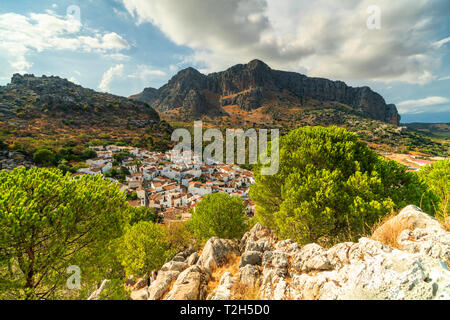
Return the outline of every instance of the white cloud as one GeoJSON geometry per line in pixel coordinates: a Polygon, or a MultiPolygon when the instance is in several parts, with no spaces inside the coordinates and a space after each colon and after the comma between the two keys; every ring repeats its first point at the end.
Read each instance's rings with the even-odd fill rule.
{"type": "Polygon", "coordinates": [[[413,100],[409,100],[398,103],[397,106],[400,113],[406,113],[413,114],[427,112],[433,112],[450,111],[450,99],[445,97],[435,96],[431,96],[433,97],[428,97],[423,99],[413,100]]]}
{"type": "Polygon", "coordinates": [[[27,60],[28,55],[34,52],[41,52],[49,50],[68,50],[80,52],[94,52],[102,54],[113,53],[117,54],[121,51],[130,49],[130,45],[121,36],[114,32],[102,33],[95,32],[83,27],[80,21],[59,16],[50,11],[44,14],[32,13],[26,16],[14,13],[10,13],[0,14],[0,54],[2,58],[9,62],[11,68],[10,72],[26,72],[33,64],[27,60]]]}
{"type": "Polygon", "coordinates": [[[247,62],[255,58],[262,59],[275,68],[306,71],[309,75],[335,78],[376,80],[386,82],[398,81],[423,84],[435,79],[433,72],[440,64],[439,47],[436,43],[433,26],[440,18],[448,16],[447,0],[418,0],[413,2],[409,0],[347,0],[343,1],[321,0],[227,0],[183,0],[122,0],[129,13],[140,23],[149,22],[160,28],[162,32],[176,44],[188,46],[194,50],[194,54],[188,58],[189,62],[207,66],[205,71],[217,71],[236,63],[247,62]],[[367,29],[367,8],[374,4],[381,8],[381,30],[371,30],[367,29]]]}
{"type": "Polygon", "coordinates": [[[167,75],[167,73],[161,70],[156,69],[152,67],[144,65],[139,65],[136,72],[127,76],[130,78],[137,78],[144,81],[148,81],[152,78],[157,77],[162,77],[167,75]]]}
{"type": "Polygon", "coordinates": [[[447,38],[434,42],[433,45],[438,48],[439,48],[450,42],[450,37],[447,37],[447,38]]]}
{"type": "Polygon", "coordinates": [[[70,77],[68,80],[73,83],[79,85],[80,84],[78,80],[74,77],[70,77]]]}
{"type": "Polygon", "coordinates": [[[99,85],[98,88],[104,92],[106,92],[110,90],[110,85],[113,80],[117,77],[121,77],[123,74],[124,64],[120,64],[113,67],[112,67],[105,72],[99,85]]]}

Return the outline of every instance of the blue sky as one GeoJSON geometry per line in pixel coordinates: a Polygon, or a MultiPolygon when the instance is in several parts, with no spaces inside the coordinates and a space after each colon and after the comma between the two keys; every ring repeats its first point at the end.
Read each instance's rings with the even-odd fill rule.
{"type": "Polygon", "coordinates": [[[0,84],[7,84],[14,72],[53,75],[58,75],[90,88],[125,96],[140,92],[146,87],[160,87],[182,68],[193,66],[205,73],[223,70],[236,63],[245,63],[255,58],[263,60],[273,68],[344,81],[353,86],[369,85],[389,102],[397,105],[404,121],[450,122],[450,2],[446,0],[347,0],[343,1],[317,0],[313,2],[304,0],[120,0],[39,1],[23,0],[10,1],[2,0],[0,7],[0,84]]]}

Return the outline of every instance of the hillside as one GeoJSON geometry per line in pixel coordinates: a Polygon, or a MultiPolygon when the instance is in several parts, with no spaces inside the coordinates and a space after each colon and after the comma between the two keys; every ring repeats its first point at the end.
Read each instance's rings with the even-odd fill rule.
{"type": "Polygon", "coordinates": [[[222,72],[205,75],[193,68],[188,68],[179,72],[165,85],[159,89],[146,88],[142,93],[129,97],[136,100],[147,102],[158,111],[161,117],[175,126],[190,127],[194,120],[203,120],[206,126],[222,128],[278,128],[284,133],[302,126],[323,126],[338,125],[356,133],[375,150],[399,153],[414,151],[423,152],[431,155],[448,156],[448,148],[443,141],[434,139],[415,130],[399,126],[400,118],[395,105],[387,104],[381,96],[367,87],[357,88],[349,87],[344,82],[317,78],[310,78],[298,73],[274,70],[261,61],[254,60],[245,65],[236,65],[222,72]]]}
{"type": "MultiPolygon", "coordinates": [[[[277,241],[271,230],[258,224],[239,241],[211,238],[200,253],[190,250],[177,254],[174,259],[163,266],[150,286],[143,285],[143,280],[133,282],[131,299],[136,300],[448,300],[450,293],[450,276],[447,265],[449,262],[450,234],[433,218],[414,206],[408,206],[401,213],[378,228],[370,238],[364,237],[355,243],[351,242],[340,243],[328,249],[314,243],[301,246],[291,240],[277,241]],[[387,242],[388,237],[393,238],[392,242],[387,242]]],[[[89,299],[97,299],[102,289],[98,289],[89,299]]]]}
{"type": "Polygon", "coordinates": [[[93,140],[103,140],[111,142],[135,144],[162,149],[167,147],[167,143],[170,139],[171,127],[165,122],[160,120],[158,113],[146,103],[125,98],[84,88],[65,79],[53,76],[36,77],[32,75],[24,75],[14,74],[10,84],[0,87],[0,139],[5,141],[12,148],[23,152],[29,155],[37,148],[41,146],[50,146],[56,149],[60,146],[69,145],[73,147],[80,144],[86,144],[93,140]]]}
{"type": "Polygon", "coordinates": [[[443,138],[450,139],[450,123],[407,123],[409,124],[405,124],[405,126],[413,130],[418,131],[424,134],[440,138],[443,138]]]}
{"type": "Polygon", "coordinates": [[[161,113],[163,117],[169,116],[174,113],[183,114],[185,119],[208,115],[214,117],[220,115],[228,115],[227,108],[237,106],[240,110],[248,112],[262,108],[267,108],[281,106],[285,109],[297,108],[320,107],[320,102],[335,102],[345,104],[352,110],[360,113],[365,117],[397,125],[401,119],[394,104],[387,104],[381,96],[367,87],[355,88],[348,86],[343,82],[319,78],[311,78],[298,73],[274,70],[260,60],[254,60],[245,65],[240,64],[232,67],[225,71],[206,75],[202,74],[194,68],[188,68],[179,72],[165,85],[159,89],[149,88],[131,98],[148,103],[161,113]]]}

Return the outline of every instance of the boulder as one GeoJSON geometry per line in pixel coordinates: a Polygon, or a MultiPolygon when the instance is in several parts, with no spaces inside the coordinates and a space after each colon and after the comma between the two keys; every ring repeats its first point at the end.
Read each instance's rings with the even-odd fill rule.
{"type": "Polygon", "coordinates": [[[277,242],[274,246],[276,250],[286,252],[286,253],[291,254],[299,251],[301,248],[299,244],[293,241],[288,239],[289,240],[285,240],[277,242]]]}
{"type": "Polygon", "coordinates": [[[353,244],[349,251],[349,263],[343,265],[339,270],[325,271],[314,274],[294,274],[292,283],[293,297],[297,299],[370,300],[401,300],[405,299],[412,300],[442,299],[448,296],[450,292],[450,273],[444,264],[425,255],[413,254],[391,248],[379,242],[363,237],[357,244],[353,244]]]}
{"type": "Polygon", "coordinates": [[[234,255],[239,255],[239,248],[233,241],[229,240],[219,239],[214,237],[209,240],[206,244],[200,257],[197,262],[197,265],[203,268],[207,273],[211,274],[214,269],[224,264],[230,258],[234,255]]]}
{"type": "Polygon", "coordinates": [[[261,252],[255,251],[247,251],[241,256],[240,265],[239,267],[241,268],[246,266],[247,265],[261,265],[262,261],[262,256],[261,252]]]}
{"type": "Polygon", "coordinates": [[[147,276],[143,277],[145,278],[141,278],[137,280],[133,287],[133,289],[134,291],[139,290],[143,288],[148,287],[148,284],[149,280],[147,276]]]}
{"type": "Polygon", "coordinates": [[[171,291],[167,295],[163,300],[198,300],[204,298],[204,286],[206,283],[206,276],[204,272],[201,267],[195,265],[190,267],[181,273],[178,277],[171,291]]]}
{"type": "Polygon", "coordinates": [[[148,300],[160,300],[169,289],[173,281],[176,280],[180,273],[179,271],[160,271],[155,281],[152,282],[148,290],[148,300]]]}
{"type": "Polygon", "coordinates": [[[256,288],[260,286],[260,273],[259,269],[249,264],[239,269],[239,277],[240,281],[242,284],[251,288],[256,288]]]}
{"type": "MultiPolygon", "coordinates": [[[[408,206],[395,217],[385,224],[396,223],[401,221],[405,222],[407,227],[400,235],[398,239],[398,243],[401,250],[413,253],[420,253],[444,261],[450,261],[450,233],[446,231],[436,219],[426,214],[419,208],[415,206],[408,206]]],[[[383,232],[384,225],[374,232],[374,238],[379,232],[383,232]]]]}
{"type": "Polygon", "coordinates": [[[215,294],[209,299],[212,300],[230,300],[232,292],[231,291],[233,287],[234,283],[233,275],[229,272],[225,272],[227,273],[224,273],[217,288],[215,294]]]}
{"type": "Polygon", "coordinates": [[[243,239],[242,237],[240,245],[243,252],[248,250],[255,251],[263,251],[268,246],[265,242],[269,243],[273,238],[273,232],[269,229],[262,226],[261,224],[257,223],[251,230],[244,234],[243,239]],[[256,249],[255,246],[260,246],[261,249],[256,249]],[[249,246],[253,246],[253,248],[248,248],[249,246]],[[263,240],[262,243],[258,241],[263,240]]]}
{"type": "Polygon", "coordinates": [[[187,258],[186,263],[190,266],[194,265],[197,262],[198,258],[198,254],[199,253],[195,252],[193,253],[187,258]]]}
{"type": "Polygon", "coordinates": [[[295,255],[294,259],[294,263],[295,269],[301,272],[309,272],[313,270],[329,270],[333,267],[327,256],[327,253],[324,248],[316,244],[309,244],[304,247],[295,255]]]}
{"type": "Polygon", "coordinates": [[[288,256],[285,252],[279,251],[268,251],[264,253],[263,258],[263,266],[267,268],[283,269],[287,269],[289,263],[288,256]]]}
{"type": "Polygon", "coordinates": [[[146,287],[139,290],[133,291],[132,291],[130,295],[130,299],[133,300],[148,300],[149,295],[148,288],[149,287],[146,287]]]}
{"type": "Polygon", "coordinates": [[[172,260],[172,261],[177,262],[185,262],[186,260],[186,259],[183,255],[179,254],[175,256],[172,260]]]}
{"type": "Polygon", "coordinates": [[[161,269],[160,271],[176,271],[181,272],[187,268],[188,266],[189,265],[185,262],[174,261],[172,260],[164,265],[161,269]]]}

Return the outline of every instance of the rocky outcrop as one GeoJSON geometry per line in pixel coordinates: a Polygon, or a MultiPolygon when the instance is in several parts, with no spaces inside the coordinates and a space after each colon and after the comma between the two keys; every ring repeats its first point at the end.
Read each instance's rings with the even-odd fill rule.
{"type": "Polygon", "coordinates": [[[234,255],[239,255],[239,249],[237,245],[233,241],[215,238],[211,238],[206,244],[201,255],[198,260],[197,265],[204,269],[207,273],[211,274],[213,270],[222,265],[227,261],[227,259],[234,255]]]}
{"type": "Polygon", "coordinates": [[[0,170],[12,170],[15,168],[20,167],[24,167],[28,169],[35,166],[35,164],[28,160],[27,160],[25,156],[19,153],[13,151],[5,150],[0,150],[0,170]]]}
{"type": "Polygon", "coordinates": [[[229,300],[235,297],[238,289],[241,298],[243,289],[251,291],[251,298],[278,300],[363,300],[384,299],[395,300],[450,299],[450,271],[447,265],[450,260],[450,234],[432,217],[413,206],[409,206],[374,232],[374,239],[390,228],[389,224],[400,224],[404,229],[398,238],[398,249],[369,238],[362,238],[357,242],[340,243],[331,248],[324,248],[315,243],[302,246],[290,240],[276,241],[271,231],[258,224],[243,236],[239,244],[233,241],[213,238],[207,242],[196,264],[191,264],[197,259],[195,254],[178,256],[162,268],[157,279],[146,292],[140,288],[131,296],[135,299],[159,299],[194,300],[198,299],[221,300],[229,300]],[[208,283],[211,279],[213,273],[222,275],[216,288],[207,292],[208,283]],[[240,257],[234,270],[227,262],[237,253],[240,257]],[[186,261],[174,261],[181,258],[187,257],[186,261]],[[222,266],[226,272],[220,273],[222,266]]]}
{"type": "Polygon", "coordinates": [[[207,282],[207,275],[204,269],[197,265],[195,265],[190,267],[181,273],[178,277],[171,291],[167,295],[163,300],[199,300],[205,298],[205,286],[207,282]]]}
{"type": "Polygon", "coordinates": [[[311,78],[298,73],[273,70],[263,62],[258,60],[254,60],[245,65],[240,64],[232,67],[222,72],[204,75],[192,68],[182,70],[170,80],[167,84],[156,91],[152,88],[145,89],[142,93],[131,97],[148,103],[160,112],[180,108],[196,115],[220,113],[220,106],[237,105],[243,110],[250,111],[261,107],[270,105],[271,97],[278,96],[286,96],[286,92],[296,99],[296,105],[302,105],[305,99],[313,99],[318,101],[337,102],[348,105],[365,117],[397,125],[400,123],[400,118],[395,105],[387,104],[383,98],[368,87],[355,88],[348,86],[343,82],[319,78],[311,78]]]}
{"type": "Polygon", "coordinates": [[[226,272],[222,277],[214,295],[211,297],[207,299],[210,300],[230,300],[232,295],[232,289],[234,284],[236,280],[234,279],[232,274],[230,272],[226,272]]]}

